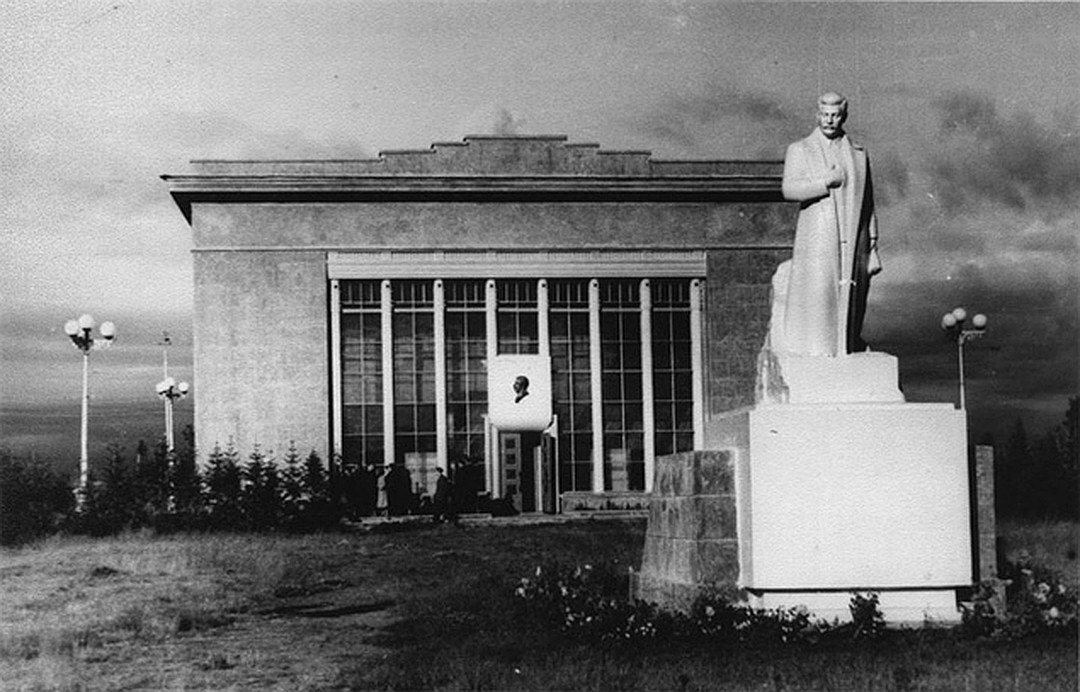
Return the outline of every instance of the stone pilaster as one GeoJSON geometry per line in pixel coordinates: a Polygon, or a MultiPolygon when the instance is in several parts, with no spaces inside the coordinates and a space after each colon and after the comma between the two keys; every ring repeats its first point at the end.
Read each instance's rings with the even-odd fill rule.
{"type": "Polygon", "coordinates": [[[687,610],[698,595],[705,591],[735,592],[739,571],[734,458],[730,451],[694,451],[661,457],[657,460],[655,485],[651,499],[641,572],[636,575],[635,597],[670,609],[687,610]]]}

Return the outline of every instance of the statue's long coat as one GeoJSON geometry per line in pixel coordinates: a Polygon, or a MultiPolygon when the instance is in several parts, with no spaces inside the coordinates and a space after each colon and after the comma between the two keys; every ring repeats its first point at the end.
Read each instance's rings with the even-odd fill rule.
{"type": "Polygon", "coordinates": [[[869,283],[870,239],[878,237],[867,151],[845,137],[851,169],[844,185],[830,190],[825,183],[829,170],[824,147],[827,140],[818,129],[809,136],[788,146],[785,159],[782,188],[785,199],[802,203],[797,222],[794,251],[784,311],[783,345],[777,344],[782,351],[810,355],[837,355],[866,349],[860,337],[869,283]]]}

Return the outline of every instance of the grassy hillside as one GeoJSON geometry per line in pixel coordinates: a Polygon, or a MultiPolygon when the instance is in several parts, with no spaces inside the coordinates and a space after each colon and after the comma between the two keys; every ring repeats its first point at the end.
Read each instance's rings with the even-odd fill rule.
{"type": "MultiPolygon", "coordinates": [[[[516,584],[542,563],[640,565],[644,522],[580,521],[561,525],[452,526],[424,524],[380,532],[285,536],[276,535],[130,536],[99,540],[53,539],[25,549],[0,552],[0,689],[517,689],[737,690],[752,689],[1076,690],[1077,650],[1075,636],[1010,642],[967,640],[943,631],[895,632],[871,643],[761,650],[589,647],[571,643],[530,622],[512,593],[516,584]]],[[[1012,527],[1006,538],[1031,554],[1059,555],[1075,574],[1075,546],[1076,526],[1061,532],[1012,527]]]]}

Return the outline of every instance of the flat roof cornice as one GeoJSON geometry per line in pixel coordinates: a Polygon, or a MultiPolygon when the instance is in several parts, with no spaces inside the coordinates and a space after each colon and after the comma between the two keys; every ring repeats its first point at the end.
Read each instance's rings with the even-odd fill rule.
{"type": "Polygon", "coordinates": [[[782,202],[780,190],[781,174],[778,166],[775,173],[648,177],[626,176],[482,176],[472,175],[324,176],[164,175],[172,196],[190,223],[193,203],[371,203],[376,202],[569,203],[573,202],[614,203],[690,203],[746,201],[761,202],[782,202]]]}
{"type": "Polygon", "coordinates": [[[189,223],[192,203],[443,202],[656,202],[780,201],[781,160],[655,160],[648,150],[601,150],[598,145],[568,143],[566,135],[470,136],[460,142],[437,142],[424,150],[403,149],[382,151],[377,158],[349,160],[192,160],[192,174],[162,176],[189,223]]]}

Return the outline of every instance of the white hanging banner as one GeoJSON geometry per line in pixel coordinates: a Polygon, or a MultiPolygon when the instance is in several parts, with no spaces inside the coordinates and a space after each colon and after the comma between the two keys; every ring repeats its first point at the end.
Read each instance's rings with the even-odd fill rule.
{"type": "Polygon", "coordinates": [[[552,419],[551,363],[550,356],[530,354],[505,354],[496,356],[488,365],[488,413],[491,423],[501,431],[543,431],[550,426],[552,419]]]}

